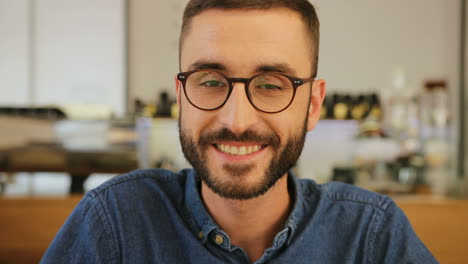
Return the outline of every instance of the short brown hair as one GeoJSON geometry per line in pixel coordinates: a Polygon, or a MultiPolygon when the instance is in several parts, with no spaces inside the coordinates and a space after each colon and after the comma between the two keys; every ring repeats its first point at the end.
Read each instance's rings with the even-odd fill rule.
{"type": "Polygon", "coordinates": [[[319,41],[319,21],[314,7],[308,0],[190,0],[187,5],[184,11],[180,36],[179,53],[179,63],[180,61],[180,56],[183,40],[186,33],[189,29],[192,18],[206,10],[213,9],[220,9],[225,10],[238,9],[265,10],[275,8],[287,8],[299,13],[310,35],[312,45],[311,50],[313,64],[312,66],[313,76],[317,75],[318,63],[319,41]]]}

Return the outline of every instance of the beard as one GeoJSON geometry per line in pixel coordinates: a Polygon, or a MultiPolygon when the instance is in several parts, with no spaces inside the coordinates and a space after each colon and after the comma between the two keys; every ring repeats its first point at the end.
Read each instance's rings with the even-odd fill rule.
{"type": "Polygon", "coordinates": [[[259,133],[251,130],[247,130],[238,135],[226,128],[211,132],[206,132],[201,134],[199,140],[195,141],[184,129],[181,123],[181,116],[179,116],[179,135],[182,149],[185,157],[192,166],[203,182],[216,194],[224,198],[236,200],[246,200],[258,197],[264,194],[295,165],[302,151],[304,145],[307,128],[307,114],[302,127],[302,128],[292,135],[282,144],[278,135],[274,133],[259,133]],[[215,143],[221,141],[252,142],[261,142],[271,148],[273,155],[261,178],[260,182],[254,185],[247,186],[243,183],[242,179],[248,175],[258,164],[243,164],[241,165],[223,164],[222,168],[225,174],[229,174],[230,177],[222,177],[214,174],[209,168],[209,164],[206,154],[207,150],[215,143]]]}

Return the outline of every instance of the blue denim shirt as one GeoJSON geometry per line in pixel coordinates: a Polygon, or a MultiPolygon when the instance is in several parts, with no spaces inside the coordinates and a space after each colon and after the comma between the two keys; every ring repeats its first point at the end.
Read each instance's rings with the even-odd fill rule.
{"type": "MultiPolygon", "coordinates": [[[[184,170],[176,174],[165,170],[154,169],[136,171],[114,178],[88,193],[81,201],[59,232],[42,259],[42,263],[222,263],[251,263],[243,249],[231,244],[229,236],[213,221],[203,204],[198,188],[200,181],[193,170],[184,170]]],[[[275,237],[273,243],[256,263],[426,263],[438,263],[418,238],[404,214],[390,198],[341,183],[331,183],[320,185],[311,180],[299,179],[290,174],[288,180],[288,187],[294,196],[294,207],[283,229],[275,237]]]]}

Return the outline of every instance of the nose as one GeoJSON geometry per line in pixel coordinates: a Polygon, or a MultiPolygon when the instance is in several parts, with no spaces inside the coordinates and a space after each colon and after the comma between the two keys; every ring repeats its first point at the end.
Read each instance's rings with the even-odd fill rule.
{"type": "Polygon", "coordinates": [[[240,134],[245,131],[254,126],[258,121],[258,112],[250,103],[247,97],[244,87],[245,84],[241,83],[234,83],[234,86],[230,96],[225,104],[220,110],[219,119],[222,124],[227,128],[231,130],[234,134],[240,134]]]}

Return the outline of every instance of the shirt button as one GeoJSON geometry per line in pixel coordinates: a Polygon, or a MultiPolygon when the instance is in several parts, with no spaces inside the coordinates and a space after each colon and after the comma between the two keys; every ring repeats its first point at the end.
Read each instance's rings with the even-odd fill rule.
{"type": "Polygon", "coordinates": [[[218,235],[216,235],[214,240],[216,244],[221,245],[224,241],[224,240],[222,236],[217,234],[218,235]]]}
{"type": "Polygon", "coordinates": [[[277,241],[281,244],[284,243],[286,239],[286,235],[282,234],[284,235],[282,235],[279,237],[279,241],[277,241]]]}
{"type": "Polygon", "coordinates": [[[200,231],[198,234],[199,239],[203,239],[204,238],[204,234],[203,231],[200,231]]]}

